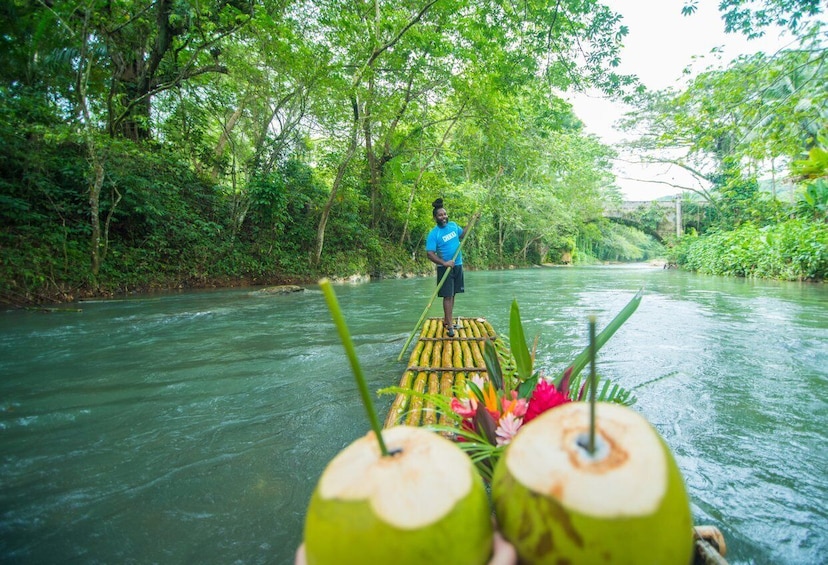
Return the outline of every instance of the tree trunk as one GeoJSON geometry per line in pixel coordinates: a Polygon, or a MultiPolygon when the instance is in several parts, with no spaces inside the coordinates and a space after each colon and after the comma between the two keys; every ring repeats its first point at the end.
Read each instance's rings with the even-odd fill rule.
{"type": "Polygon", "coordinates": [[[331,188],[331,192],[322,212],[317,230],[317,236],[316,249],[312,261],[313,266],[318,266],[321,259],[324,243],[326,226],[338,189],[347,170],[347,168],[356,151],[358,143],[359,117],[358,103],[356,99],[352,99],[352,107],[354,114],[354,118],[351,130],[351,136],[347,152],[337,169],[337,173],[331,188]]]}
{"type": "Polygon", "coordinates": [[[223,126],[221,135],[217,143],[214,153],[216,160],[211,175],[213,181],[216,181],[220,172],[220,168],[218,162],[222,156],[229,141],[229,136],[243,113],[245,105],[243,101],[230,116],[227,121],[223,126]]]}
{"type": "Polygon", "coordinates": [[[91,270],[94,278],[97,279],[100,270],[101,260],[101,237],[100,214],[100,194],[104,178],[104,168],[94,148],[90,147],[90,157],[93,162],[93,179],[90,188],[90,195],[89,199],[90,211],[90,220],[92,233],[91,240],[91,270]]]}

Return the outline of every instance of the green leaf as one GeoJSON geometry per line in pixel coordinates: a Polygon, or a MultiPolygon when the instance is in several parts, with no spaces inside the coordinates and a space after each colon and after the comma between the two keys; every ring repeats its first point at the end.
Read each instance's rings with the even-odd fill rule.
{"type": "MultiPolygon", "coordinates": [[[[598,351],[626,321],[635,311],[640,304],[643,294],[643,287],[596,337],[595,351],[598,351]]],[[[583,369],[587,364],[589,360],[589,347],[586,347],[575,359],[571,366],[556,380],[555,384],[561,390],[565,390],[560,385],[569,372],[569,377],[572,381],[568,388],[572,386],[583,369]]]]}
{"type": "Polygon", "coordinates": [[[490,444],[495,445],[497,442],[496,432],[497,424],[483,403],[479,403],[475,414],[473,418],[474,427],[478,432],[487,439],[490,444]]]}
{"type": "Polygon", "coordinates": [[[490,339],[486,339],[484,346],[483,357],[491,381],[497,390],[504,390],[504,380],[498,356],[494,346],[490,339]]]}
{"type": "Polygon", "coordinates": [[[470,380],[466,380],[466,385],[473,393],[481,404],[485,404],[485,399],[483,394],[479,387],[475,383],[470,380]]]}
{"type": "Polygon", "coordinates": [[[517,301],[513,300],[510,313],[510,345],[513,357],[514,357],[519,378],[523,381],[530,379],[532,375],[532,359],[526,342],[521,320],[517,301]]]}

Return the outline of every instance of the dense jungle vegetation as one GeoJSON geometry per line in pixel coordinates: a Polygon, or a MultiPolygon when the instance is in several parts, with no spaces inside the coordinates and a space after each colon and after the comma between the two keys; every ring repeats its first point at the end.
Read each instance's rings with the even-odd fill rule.
{"type": "MultiPolygon", "coordinates": [[[[620,16],[596,0],[520,3],[481,0],[356,2],[345,0],[53,0],[37,2],[10,0],[2,4],[0,107],[0,302],[15,305],[152,289],[285,282],[358,274],[380,277],[431,271],[421,248],[432,223],[430,201],[443,196],[452,219],[462,225],[476,210],[483,214],[464,248],[466,262],[476,268],[592,260],[631,261],[663,256],[664,248],[640,230],[607,221],[603,209],[621,199],[610,166],[618,151],[632,151],[641,159],[674,163],[698,175],[698,187],[685,187],[687,236],[668,242],[671,261],[709,273],[821,280],[828,270],[826,207],[828,203],[828,116],[824,8],[817,0],[724,0],[719,6],[728,31],[755,36],[771,25],[784,26],[797,40],[791,49],[770,55],[757,54],[697,75],[685,91],[646,91],[635,77],[615,72],[627,30],[620,16]],[[637,140],[625,148],[610,148],[586,132],[562,93],[588,89],[635,105],[626,124],[637,140]]],[[[663,219],[648,208],[637,212],[638,223],[656,225],[663,219]]],[[[683,10],[691,18],[697,2],[688,0],[683,10]]]]}

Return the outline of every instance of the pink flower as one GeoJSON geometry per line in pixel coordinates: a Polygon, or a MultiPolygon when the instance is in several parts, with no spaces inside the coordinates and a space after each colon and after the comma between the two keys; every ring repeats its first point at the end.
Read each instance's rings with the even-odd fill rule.
{"type": "Polygon", "coordinates": [[[527,410],[528,406],[528,401],[525,399],[521,399],[517,398],[518,394],[516,390],[511,390],[511,399],[503,398],[502,397],[501,402],[504,414],[510,413],[517,417],[523,417],[527,410]]]}
{"type": "Polygon", "coordinates": [[[527,423],[542,413],[554,407],[571,401],[565,394],[557,390],[553,384],[548,382],[544,379],[540,379],[537,384],[529,401],[529,404],[524,417],[524,422],[527,423]]]}
{"type": "Polygon", "coordinates": [[[450,407],[453,411],[464,419],[470,419],[474,417],[477,409],[477,402],[473,399],[459,399],[455,397],[451,399],[450,407]]]}
{"type": "Polygon", "coordinates": [[[506,413],[500,420],[496,430],[497,442],[498,447],[510,443],[512,439],[518,431],[523,423],[521,419],[512,413],[506,413]]]}

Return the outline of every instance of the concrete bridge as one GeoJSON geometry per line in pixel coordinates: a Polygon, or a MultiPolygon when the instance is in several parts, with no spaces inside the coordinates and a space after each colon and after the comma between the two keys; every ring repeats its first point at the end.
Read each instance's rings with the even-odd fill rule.
{"type": "Polygon", "coordinates": [[[679,237],[683,234],[682,211],[682,198],[680,194],[670,200],[638,201],[625,201],[617,206],[607,207],[604,212],[604,216],[614,222],[634,227],[651,235],[661,242],[672,233],[679,237]]]}

